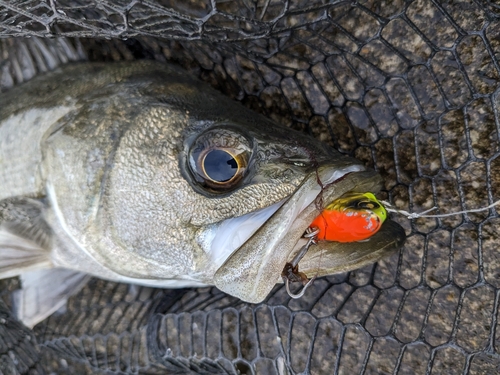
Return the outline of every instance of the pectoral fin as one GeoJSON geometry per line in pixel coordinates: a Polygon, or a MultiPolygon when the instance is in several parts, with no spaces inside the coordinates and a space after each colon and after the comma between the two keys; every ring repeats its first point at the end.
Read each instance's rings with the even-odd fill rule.
{"type": "Polygon", "coordinates": [[[15,316],[27,326],[31,327],[47,317],[65,304],[69,296],[73,295],[83,287],[89,278],[87,274],[71,270],[53,267],[50,256],[53,245],[53,232],[44,219],[44,201],[30,198],[15,198],[0,202],[0,278],[19,276],[22,284],[22,289],[12,292],[12,299],[15,316]]]}
{"type": "Polygon", "coordinates": [[[36,269],[53,267],[49,257],[49,253],[34,242],[16,235],[7,230],[6,228],[0,227],[0,279],[18,276],[24,272],[36,269]]]}
{"type": "Polygon", "coordinates": [[[58,268],[44,269],[23,273],[20,277],[22,285],[22,289],[13,292],[12,296],[14,312],[18,319],[23,322],[26,326],[31,328],[39,322],[43,320],[60,308],[65,305],[68,298],[79,291],[87,282],[90,277],[88,274],[66,269],[58,268]]]}
{"type": "Polygon", "coordinates": [[[6,278],[20,275],[24,272],[42,268],[49,268],[53,266],[50,260],[50,252],[52,245],[52,232],[43,217],[43,210],[44,206],[42,201],[28,198],[17,198],[6,200],[0,202],[0,278],[6,278]]]}

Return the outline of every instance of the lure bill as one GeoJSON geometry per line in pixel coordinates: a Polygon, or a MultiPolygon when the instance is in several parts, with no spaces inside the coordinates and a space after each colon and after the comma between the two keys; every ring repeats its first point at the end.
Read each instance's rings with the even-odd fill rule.
{"type": "Polygon", "coordinates": [[[319,231],[315,238],[318,240],[333,241],[346,243],[366,240],[378,232],[387,217],[387,212],[385,208],[372,193],[348,193],[337,199],[331,203],[315,218],[311,224],[310,228],[317,228],[319,231]]]}

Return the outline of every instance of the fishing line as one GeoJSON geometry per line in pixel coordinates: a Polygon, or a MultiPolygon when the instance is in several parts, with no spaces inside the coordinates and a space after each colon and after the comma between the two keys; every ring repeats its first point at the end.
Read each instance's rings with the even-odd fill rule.
{"type": "Polygon", "coordinates": [[[428,215],[428,213],[433,211],[439,208],[436,206],[420,213],[411,213],[407,211],[393,207],[389,202],[380,200],[381,203],[383,203],[387,211],[399,214],[406,216],[407,219],[411,220],[419,218],[441,218],[453,216],[462,214],[471,213],[475,213],[485,211],[490,209],[500,204],[500,200],[497,201],[485,207],[474,209],[460,211],[442,214],[428,215]]]}

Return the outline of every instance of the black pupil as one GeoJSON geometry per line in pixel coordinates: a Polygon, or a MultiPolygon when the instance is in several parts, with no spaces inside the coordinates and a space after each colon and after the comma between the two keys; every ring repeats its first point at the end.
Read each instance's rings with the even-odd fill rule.
{"type": "Polygon", "coordinates": [[[358,203],[358,207],[364,209],[368,209],[372,210],[376,208],[378,208],[379,205],[377,203],[369,201],[361,201],[358,203]]]}
{"type": "Polygon", "coordinates": [[[237,162],[228,152],[221,150],[212,150],[206,154],[204,162],[204,168],[206,173],[208,177],[214,181],[219,182],[225,182],[231,180],[234,176],[238,170],[238,166],[237,162]]]}

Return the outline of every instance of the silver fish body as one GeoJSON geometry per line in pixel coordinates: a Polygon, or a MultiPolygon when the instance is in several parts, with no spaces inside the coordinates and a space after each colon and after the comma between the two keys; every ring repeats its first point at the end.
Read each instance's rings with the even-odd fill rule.
{"type": "MultiPolygon", "coordinates": [[[[327,203],[348,191],[379,192],[381,177],[355,160],[341,155],[315,140],[281,126],[239,105],[174,67],[149,61],[112,64],[74,64],[39,77],[0,95],[0,278],[22,275],[23,288],[18,297],[18,315],[31,326],[60,304],[53,302],[52,309],[28,306],[29,294],[52,290],[57,295],[47,301],[64,300],[71,288],[51,288],[57,278],[71,281],[72,288],[79,288],[88,274],[111,280],[161,287],[213,285],[248,302],[261,302],[280,278],[281,270],[300,248],[304,231],[319,212],[318,195],[327,203]]],[[[310,276],[347,271],[377,260],[402,246],[405,236],[401,227],[388,220],[379,233],[366,242],[343,244],[330,243],[314,246],[301,263],[301,270],[310,276]]]]}

